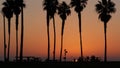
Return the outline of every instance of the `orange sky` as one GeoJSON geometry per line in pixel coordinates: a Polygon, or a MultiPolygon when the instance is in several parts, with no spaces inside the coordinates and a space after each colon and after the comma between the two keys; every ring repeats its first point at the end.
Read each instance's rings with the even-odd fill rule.
{"type": "MultiPolygon", "coordinates": [[[[46,15],[44,10],[43,12],[42,1],[44,0],[25,0],[26,5],[25,12],[25,24],[24,47],[24,55],[27,56],[35,56],[43,58],[47,58],[47,40],[46,21],[46,15]]],[[[89,0],[87,6],[82,13],[82,23],[83,47],[83,52],[84,56],[89,56],[93,55],[101,57],[103,60],[104,54],[104,38],[103,23],[99,20],[98,19],[98,15],[95,11],[95,7],[94,6],[97,2],[99,0],[89,0]]],[[[70,16],[69,15],[66,21],[64,33],[64,42],[63,49],[67,49],[68,51],[67,56],[67,60],[69,59],[78,58],[80,55],[79,35],[78,24],[78,18],[76,13],[71,8],[72,12],[70,16]]],[[[119,61],[120,61],[120,29],[119,31],[120,25],[120,11],[119,13],[120,9],[118,6],[120,6],[120,2],[117,0],[113,0],[116,4],[117,11],[116,13],[112,15],[112,19],[109,21],[108,26],[107,32],[108,54],[108,60],[119,61]]],[[[57,59],[59,59],[60,43],[62,42],[60,41],[61,35],[61,20],[57,14],[56,14],[55,18],[56,22],[57,43],[56,50],[57,59]]],[[[13,58],[15,55],[15,38],[16,40],[15,31],[15,20],[14,22],[15,16],[13,19],[12,17],[11,40],[11,49],[10,56],[13,58]]],[[[0,14],[0,58],[3,58],[3,25],[2,14],[0,14]]],[[[51,49],[51,58],[52,60],[53,48],[53,26],[52,21],[51,19],[50,23],[51,49]]],[[[69,4],[70,0],[64,0],[65,1],[69,4]]],[[[3,4],[1,3],[5,0],[0,0],[0,3],[3,4]]],[[[2,7],[3,6],[1,4],[0,6],[0,11],[2,7]]],[[[20,31],[20,27],[21,25],[19,23],[19,31],[20,31]]],[[[58,0],[61,2],[62,0],[58,0]]],[[[6,27],[6,31],[7,33],[7,29],[6,27]]],[[[20,32],[18,33],[20,34],[20,32]]],[[[7,22],[6,23],[7,25],[7,22]]]]}

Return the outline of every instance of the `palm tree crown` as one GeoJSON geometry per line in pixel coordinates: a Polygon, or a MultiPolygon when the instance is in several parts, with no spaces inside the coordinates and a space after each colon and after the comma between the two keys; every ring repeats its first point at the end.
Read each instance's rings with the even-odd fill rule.
{"type": "Polygon", "coordinates": [[[46,10],[49,15],[50,18],[50,13],[51,9],[50,6],[52,6],[52,0],[44,0],[43,2],[43,6],[44,8],[42,9],[46,10]]]}
{"type": "Polygon", "coordinates": [[[3,9],[3,13],[5,16],[5,17],[9,18],[13,17],[13,12],[12,8],[13,4],[12,6],[13,2],[12,1],[6,0],[7,1],[3,3],[4,7],[3,9]]]}
{"type": "Polygon", "coordinates": [[[102,19],[100,20],[106,23],[110,20],[111,16],[110,14],[113,13],[115,13],[116,9],[115,8],[115,4],[110,0],[102,0],[102,2],[100,1],[97,2],[99,3],[95,5],[96,7],[96,11],[99,15],[99,19],[102,19]]]}
{"type": "Polygon", "coordinates": [[[65,2],[61,2],[63,3],[59,5],[58,10],[58,14],[60,15],[61,19],[66,20],[66,18],[69,14],[70,16],[71,10],[70,12],[70,8],[65,2]]]}
{"type": "Polygon", "coordinates": [[[26,6],[23,0],[15,0],[15,4],[20,7],[26,7],[26,6]]]}
{"type": "Polygon", "coordinates": [[[50,10],[50,18],[53,18],[55,14],[57,11],[58,4],[58,0],[52,0],[51,3],[50,7],[49,5],[50,9],[49,12],[50,10]]]}
{"type": "MultiPolygon", "coordinates": [[[[59,4],[58,10],[58,14],[59,14],[61,19],[64,20],[66,20],[67,16],[70,15],[71,11],[70,12],[70,8],[64,1],[60,6],[59,4]]],[[[62,34],[63,36],[63,31],[64,27],[62,27],[62,34]]],[[[64,26],[64,24],[61,25],[64,26]]]]}
{"type": "Polygon", "coordinates": [[[55,14],[57,9],[58,1],[56,0],[44,0],[43,2],[44,10],[46,10],[48,12],[49,16],[49,18],[52,18],[55,14]]]}
{"type": "Polygon", "coordinates": [[[15,15],[19,15],[21,11],[20,7],[18,5],[17,6],[15,2],[13,9],[13,11],[15,15]]]}
{"type": "Polygon", "coordinates": [[[75,11],[78,13],[82,11],[86,6],[88,0],[71,0],[71,4],[70,2],[71,7],[75,7],[75,11]]]}

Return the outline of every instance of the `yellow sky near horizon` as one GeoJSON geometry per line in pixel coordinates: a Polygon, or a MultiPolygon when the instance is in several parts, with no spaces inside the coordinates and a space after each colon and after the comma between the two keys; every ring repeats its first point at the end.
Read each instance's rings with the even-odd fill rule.
{"type": "MultiPolygon", "coordinates": [[[[40,57],[44,59],[47,58],[47,39],[46,20],[46,13],[47,12],[43,11],[42,1],[44,0],[25,0],[26,6],[26,7],[24,10],[25,21],[24,26],[25,24],[24,41],[24,55],[27,56],[36,56],[40,57]]],[[[86,8],[83,10],[82,15],[82,32],[83,48],[83,52],[84,56],[89,56],[93,55],[101,57],[103,60],[104,54],[104,30],[103,23],[98,19],[98,15],[95,10],[95,4],[96,4],[98,0],[89,0],[86,8]]],[[[75,13],[73,8],[72,7],[71,12],[72,12],[70,16],[68,16],[66,21],[64,33],[64,42],[63,49],[67,49],[68,51],[67,56],[67,60],[69,59],[78,58],[80,55],[79,35],[79,30],[77,13],[75,13]]],[[[117,12],[114,14],[112,14],[112,18],[109,22],[108,25],[107,32],[108,56],[108,60],[119,61],[120,61],[120,39],[120,18],[120,8],[117,6],[120,6],[120,4],[119,0],[111,0],[116,3],[117,12]]],[[[60,17],[56,14],[55,16],[56,26],[57,39],[56,50],[57,59],[59,59],[60,46],[61,40],[60,42],[61,34],[61,21],[60,17]]],[[[11,30],[11,49],[10,56],[13,58],[15,55],[15,38],[16,40],[15,31],[15,15],[12,19],[11,30]]],[[[0,58],[3,58],[3,25],[2,14],[0,14],[0,58]]],[[[50,20],[50,28],[51,54],[51,58],[52,60],[53,48],[53,27],[52,20],[50,20]]],[[[4,0],[0,0],[0,11],[2,7],[2,5],[1,5],[4,0]]],[[[66,2],[69,4],[70,0],[64,0],[66,2]]],[[[19,30],[20,31],[20,25],[21,26],[19,23],[19,30]]],[[[63,1],[63,0],[59,0],[60,2],[63,1]]],[[[6,26],[7,24],[7,19],[6,21],[6,26]]],[[[6,33],[7,31],[7,26],[6,28],[6,33]]],[[[19,31],[19,34],[20,37],[20,34],[21,33],[19,31]]],[[[20,21],[18,22],[20,23],[20,21]]]]}

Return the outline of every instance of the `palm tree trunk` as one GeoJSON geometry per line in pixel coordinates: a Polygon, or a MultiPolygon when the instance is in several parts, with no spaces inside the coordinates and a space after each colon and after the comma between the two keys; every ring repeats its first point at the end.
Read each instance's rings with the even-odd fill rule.
{"type": "Polygon", "coordinates": [[[21,7],[21,37],[20,50],[20,62],[24,61],[23,60],[23,42],[24,38],[23,40],[24,36],[24,16],[23,7],[21,7]]]}
{"type": "Polygon", "coordinates": [[[65,20],[62,20],[62,25],[61,38],[61,44],[60,57],[60,63],[62,60],[62,56],[63,44],[63,34],[64,30],[65,20]]]}
{"type": "Polygon", "coordinates": [[[82,30],[81,26],[82,28],[81,23],[81,13],[82,12],[78,13],[79,23],[79,30],[80,34],[79,32],[80,36],[80,43],[81,55],[82,60],[80,61],[83,61],[83,55],[82,42],[82,30]]]}
{"type": "Polygon", "coordinates": [[[4,28],[3,26],[4,32],[4,60],[6,63],[6,46],[7,48],[6,43],[6,30],[5,19],[5,15],[3,15],[3,19],[4,23],[3,21],[4,28]]]}
{"type": "Polygon", "coordinates": [[[104,62],[107,62],[107,38],[106,34],[107,30],[107,25],[108,24],[104,23],[104,31],[105,43],[105,49],[104,58],[104,62]]]}
{"type": "Polygon", "coordinates": [[[49,62],[50,58],[50,42],[49,29],[49,13],[47,11],[47,29],[48,41],[48,57],[47,59],[49,62]]]}
{"type": "Polygon", "coordinates": [[[55,24],[55,20],[53,15],[53,22],[54,34],[54,47],[53,56],[53,60],[55,60],[56,47],[56,33],[55,24]]]}
{"type": "Polygon", "coordinates": [[[60,56],[60,63],[62,60],[62,56],[63,44],[63,35],[61,35],[61,45],[60,56]]]}
{"type": "Polygon", "coordinates": [[[8,32],[9,36],[8,43],[8,56],[7,61],[9,61],[9,57],[10,51],[10,28],[11,30],[10,25],[11,27],[10,17],[8,20],[8,32]]]}
{"type": "Polygon", "coordinates": [[[16,61],[18,61],[18,21],[19,17],[20,16],[16,15],[16,61]]]}

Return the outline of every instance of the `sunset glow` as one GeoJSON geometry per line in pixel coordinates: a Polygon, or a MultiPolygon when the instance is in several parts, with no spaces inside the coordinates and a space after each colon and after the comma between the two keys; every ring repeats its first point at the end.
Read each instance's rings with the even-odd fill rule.
{"type": "MultiPolygon", "coordinates": [[[[43,10],[43,0],[25,0],[26,6],[26,7],[24,10],[24,23],[25,27],[24,36],[24,48],[23,53],[24,51],[24,56],[34,56],[43,58],[44,61],[47,57],[47,36],[46,17],[46,11],[43,10]]],[[[104,54],[104,29],[103,22],[102,22],[98,19],[98,15],[95,10],[95,4],[98,3],[98,0],[88,0],[88,3],[85,9],[83,10],[82,15],[82,31],[83,49],[83,54],[85,57],[88,56],[94,55],[102,58],[103,60],[104,54]]],[[[67,49],[68,53],[67,54],[67,60],[72,60],[75,58],[76,58],[80,57],[81,53],[80,55],[79,31],[78,20],[78,16],[76,12],[75,12],[73,8],[71,8],[71,12],[70,16],[68,16],[65,24],[64,35],[63,50],[66,49],[67,49]]],[[[108,23],[107,32],[107,55],[109,61],[120,61],[120,20],[120,1],[118,0],[111,0],[116,4],[116,8],[117,10],[115,14],[112,14],[112,18],[111,19],[108,23]]],[[[62,21],[58,15],[57,14],[55,15],[56,31],[57,38],[56,43],[56,58],[59,59],[60,48],[61,42],[61,25],[62,21]]],[[[16,44],[15,39],[16,41],[15,26],[15,15],[12,19],[11,30],[11,42],[10,55],[12,60],[15,56],[15,50],[16,44]]],[[[4,51],[3,48],[3,20],[1,12],[0,15],[0,60],[3,60],[4,51]]],[[[53,59],[53,22],[51,18],[50,23],[50,46],[51,46],[50,50],[51,58],[49,59],[53,59]]],[[[2,8],[3,7],[2,4],[5,0],[0,0],[0,13],[2,8]]],[[[20,43],[20,29],[21,23],[19,20],[19,45],[20,43]]],[[[61,2],[64,1],[68,3],[66,4],[69,4],[71,0],[57,0],[61,2]]],[[[6,28],[6,34],[8,40],[8,35],[7,26],[6,28]]],[[[7,25],[7,18],[6,20],[6,27],[7,25]]],[[[63,52],[63,58],[64,56],[64,50],[63,52]]]]}

